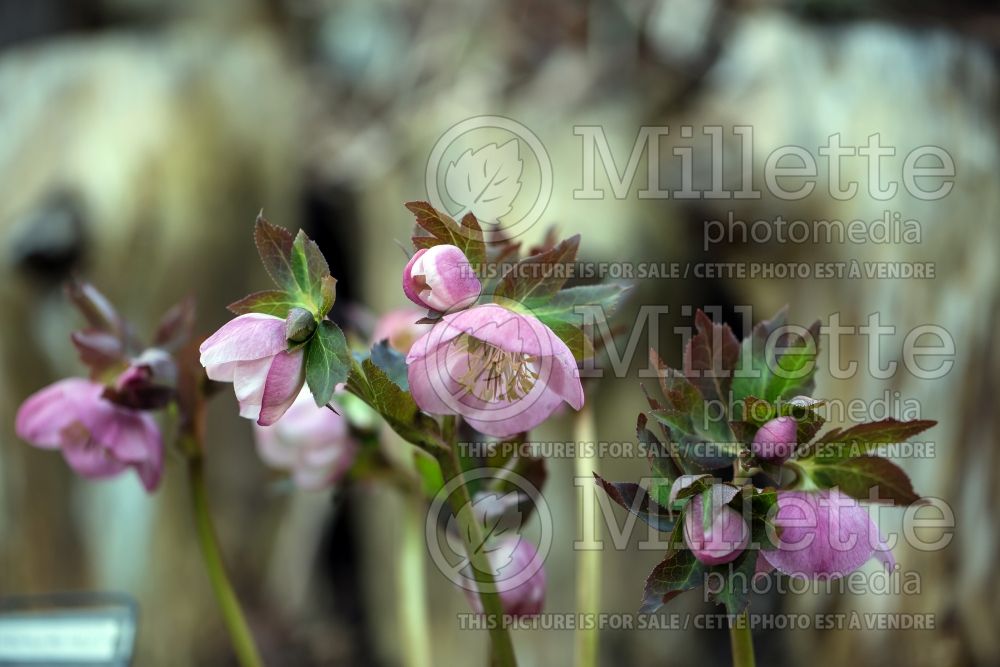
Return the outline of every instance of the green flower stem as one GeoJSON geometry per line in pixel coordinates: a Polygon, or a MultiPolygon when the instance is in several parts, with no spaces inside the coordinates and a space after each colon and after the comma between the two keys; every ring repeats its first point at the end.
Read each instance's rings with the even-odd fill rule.
{"type": "Polygon", "coordinates": [[[730,634],[732,653],[732,663],[733,667],[755,667],[755,662],[752,637],[749,624],[749,620],[747,612],[743,612],[740,616],[736,618],[730,628],[730,634]]]}
{"type": "MultiPolygon", "coordinates": [[[[582,549],[577,554],[577,611],[580,616],[589,615],[596,617],[600,610],[601,574],[602,551],[595,549],[582,549]]],[[[575,664],[581,667],[594,667],[598,664],[599,634],[596,624],[582,624],[576,632],[576,657],[575,664]]],[[[596,438],[594,418],[589,402],[586,402],[575,418],[575,436],[577,443],[594,442],[596,438]]],[[[586,535],[591,527],[599,525],[597,521],[597,506],[596,499],[581,502],[581,534],[586,535]]],[[[596,467],[594,458],[581,455],[575,459],[575,473],[578,478],[592,480],[596,467]]],[[[592,484],[583,486],[583,493],[595,493],[596,487],[592,484]]]]}
{"type": "Polygon", "coordinates": [[[228,632],[241,667],[261,667],[263,663],[237,597],[226,572],[210,511],[208,497],[204,479],[203,460],[197,443],[190,443],[183,447],[187,454],[189,482],[193,514],[199,543],[212,588],[221,609],[228,632]]]}
{"type": "MultiPolygon", "coordinates": [[[[452,511],[458,521],[468,557],[479,588],[479,596],[486,616],[490,637],[491,652],[490,667],[516,667],[517,663],[511,638],[508,630],[502,622],[503,610],[499,594],[495,592],[495,582],[486,552],[482,550],[483,538],[482,528],[468,510],[472,502],[469,491],[463,481],[449,497],[452,511]]],[[[443,422],[443,438],[448,447],[448,451],[439,453],[438,460],[446,482],[462,475],[462,469],[457,450],[455,416],[445,416],[443,422]]]]}

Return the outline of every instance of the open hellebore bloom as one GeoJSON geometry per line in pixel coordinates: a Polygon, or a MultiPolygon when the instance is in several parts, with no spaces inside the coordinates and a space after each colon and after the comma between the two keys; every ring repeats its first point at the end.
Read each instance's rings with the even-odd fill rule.
{"type": "Polygon", "coordinates": [[[761,550],[761,556],[777,570],[788,575],[813,578],[824,577],[841,577],[857,569],[874,556],[892,570],[895,560],[880,538],[878,530],[867,510],[854,499],[834,489],[815,492],[784,491],[778,493],[778,510],[773,523],[781,529],[776,550],[761,550]]]}
{"type": "Polygon", "coordinates": [[[710,517],[705,516],[706,509],[702,493],[693,497],[684,516],[684,531],[685,541],[695,557],[701,562],[710,565],[724,564],[733,560],[748,546],[750,535],[750,528],[738,512],[726,504],[735,496],[734,489],[725,485],[718,484],[711,487],[710,517]]]}
{"type": "Polygon", "coordinates": [[[782,416],[771,420],[762,425],[755,434],[751,447],[753,454],[759,458],[778,463],[783,463],[791,457],[797,445],[797,423],[795,419],[789,416],[782,416]]]}
{"type": "Polygon", "coordinates": [[[293,480],[298,487],[305,489],[320,489],[338,482],[353,462],[358,446],[350,434],[347,421],[344,417],[325,407],[317,407],[309,391],[303,390],[279,422],[269,426],[255,426],[255,433],[258,452],[263,460],[272,467],[291,471],[293,480]]]}
{"type": "Polygon", "coordinates": [[[262,426],[271,425],[280,418],[296,399],[305,382],[304,348],[289,350],[289,332],[296,336],[299,323],[295,318],[298,314],[293,312],[286,321],[274,316],[256,313],[240,315],[224,325],[200,345],[201,361],[209,378],[213,380],[233,383],[236,396],[240,405],[240,416],[254,420],[262,426]]]}
{"type": "Polygon", "coordinates": [[[546,419],[565,401],[578,411],[583,405],[584,395],[575,360],[569,348],[546,326],[535,317],[514,312],[495,304],[486,304],[445,316],[426,334],[414,343],[406,357],[409,385],[414,399],[421,409],[433,414],[460,414],[474,428],[485,434],[501,437],[530,430],[546,419]]]}
{"type": "Polygon", "coordinates": [[[438,245],[427,249],[419,249],[412,257],[404,269],[402,284],[405,295],[417,305],[437,311],[445,312],[466,307],[474,303],[481,293],[482,286],[464,253],[455,245],[438,245]]]}
{"type": "Polygon", "coordinates": [[[408,352],[415,341],[431,329],[431,325],[418,323],[425,315],[424,311],[411,308],[400,308],[389,312],[379,318],[375,325],[373,335],[373,343],[377,343],[383,340],[387,340],[390,347],[404,354],[408,352]]]}
{"type": "Polygon", "coordinates": [[[117,475],[129,467],[135,469],[147,491],[152,492],[159,484],[163,467],[163,445],[159,428],[150,414],[117,405],[103,397],[106,390],[105,385],[81,378],[68,378],[48,386],[29,397],[19,408],[16,419],[16,431],[19,437],[40,448],[61,450],[66,461],[77,474],[89,479],[102,479],[117,475]]]}
{"type": "MultiPolygon", "coordinates": [[[[512,536],[501,540],[488,554],[504,613],[516,617],[534,616],[541,613],[545,597],[546,581],[542,560],[533,544],[517,536],[512,536]]],[[[473,610],[479,614],[483,614],[483,607],[477,591],[465,589],[466,596],[473,610]]]]}

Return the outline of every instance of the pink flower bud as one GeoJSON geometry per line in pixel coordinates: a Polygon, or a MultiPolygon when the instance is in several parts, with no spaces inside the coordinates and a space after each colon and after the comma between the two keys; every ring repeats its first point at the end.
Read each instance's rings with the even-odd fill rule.
{"type": "Polygon", "coordinates": [[[759,428],[753,440],[751,447],[754,455],[762,459],[777,463],[782,463],[788,459],[794,454],[797,444],[797,423],[795,419],[787,416],[772,419],[759,428]]]}
{"type": "Polygon", "coordinates": [[[304,489],[321,489],[339,482],[354,460],[358,445],[349,432],[347,420],[342,416],[325,407],[317,407],[309,390],[303,390],[281,420],[270,426],[255,426],[255,435],[258,452],[265,463],[275,468],[291,471],[293,480],[298,487],[304,489]]]}
{"type": "Polygon", "coordinates": [[[684,518],[684,530],[685,540],[688,546],[699,561],[708,565],[724,564],[733,560],[744,550],[749,542],[750,530],[740,513],[725,504],[726,497],[730,495],[724,485],[714,485],[712,489],[712,498],[709,509],[710,516],[706,519],[703,494],[696,495],[687,507],[684,518]]]}
{"type": "Polygon", "coordinates": [[[451,245],[439,245],[428,249],[420,249],[412,257],[404,270],[402,283],[404,292],[409,299],[418,305],[434,310],[444,312],[464,308],[474,303],[481,293],[482,286],[465,255],[458,247],[451,245]]]}
{"type": "MultiPolygon", "coordinates": [[[[501,539],[497,544],[489,547],[488,556],[504,613],[516,617],[532,616],[540,614],[543,608],[546,586],[546,579],[541,557],[532,543],[517,536],[501,539]]],[[[466,596],[473,610],[482,615],[483,607],[477,591],[465,589],[466,596]]]]}
{"type": "Polygon", "coordinates": [[[239,316],[227,323],[200,345],[201,361],[210,380],[232,382],[240,407],[240,416],[256,420],[259,425],[270,425],[279,419],[296,399],[305,382],[304,353],[303,347],[289,352],[285,320],[271,315],[252,313],[239,316]]]}
{"type": "Polygon", "coordinates": [[[40,448],[61,450],[66,461],[77,474],[87,479],[101,479],[117,475],[130,467],[136,470],[146,490],[152,492],[158,485],[163,471],[163,446],[159,428],[150,414],[116,405],[104,398],[105,385],[81,378],[68,378],[50,385],[30,396],[19,408],[16,419],[16,431],[19,437],[40,448]]]}

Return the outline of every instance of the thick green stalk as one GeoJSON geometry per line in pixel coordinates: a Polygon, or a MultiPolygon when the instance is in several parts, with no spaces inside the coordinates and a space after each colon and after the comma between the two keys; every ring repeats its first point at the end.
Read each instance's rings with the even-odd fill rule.
{"type": "Polygon", "coordinates": [[[755,667],[755,662],[752,637],[750,629],[748,614],[745,612],[734,620],[730,628],[730,635],[732,651],[732,663],[733,667],[755,667]]]}
{"type": "MultiPolygon", "coordinates": [[[[595,618],[600,609],[602,551],[591,548],[577,551],[577,611],[579,616],[595,618]]],[[[597,624],[582,624],[576,631],[576,657],[575,664],[581,667],[594,667],[598,664],[599,636],[597,624]]],[[[588,402],[575,417],[575,438],[582,452],[588,449],[581,443],[593,443],[596,438],[594,419],[591,407],[588,402]]],[[[575,475],[588,481],[582,487],[582,493],[594,493],[595,487],[592,483],[596,460],[592,457],[581,455],[575,459],[575,475]]],[[[581,501],[581,534],[586,535],[598,526],[596,498],[581,501]]]]}
{"type": "MultiPolygon", "coordinates": [[[[479,595],[487,620],[491,649],[490,666],[495,667],[516,667],[517,663],[512,641],[508,629],[503,623],[503,610],[499,594],[495,592],[495,583],[488,557],[483,548],[483,537],[482,528],[468,509],[472,503],[471,496],[463,481],[448,498],[452,511],[459,523],[460,532],[465,543],[466,552],[479,588],[479,595]]],[[[443,422],[443,437],[449,451],[439,453],[438,460],[446,482],[462,475],[455,434],[455,418],[447,415],[443,422]]]]}

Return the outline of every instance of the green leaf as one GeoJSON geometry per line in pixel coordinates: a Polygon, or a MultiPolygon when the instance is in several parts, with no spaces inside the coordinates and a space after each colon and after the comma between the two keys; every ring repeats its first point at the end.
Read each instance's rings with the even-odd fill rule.
{"type": "Polygon", "coordinates": [[[574,235],[548,250],[521,260],[508,269],[501,279],[495,291],[496,296],[512,300],[522,304],[528,304],[539,300],[553,297],[562,287],[570,276],[570,267],[575,260],[579,245],[580,235],[574,235]]]}
{"type": "Polygon", "coordinates": [[[815,484],[821,488],[839,487],[842,492],[856,499],[873,502],[882,501],[892,501],[901,505],[910,505],[920,501],[920,496],[915,492],[907,475],[897,465],[885,458],[874,456],[862,456],[853,458],[827,462],[817,458],[802,467],[815,484]],[[875,498],[871,498],[871,490],[877,487],[878,492],[875,498]]]}
{"type": "Polygon", "coordinates": [[[336,279],[330,275],[326,275],[321,278],[321,302],[319,311],[315,314],[320,318],[325,317],[329,312],[335,302],[336,296],[336,279]]]}
{"type": "Polygon", "coordinates": [[[727,324],[715,324],[703,311],[697,310],[695,320],[697,334],[690,339],[684,351],[683,364],[684,374],[698,389],[705,400],[720,403],[728,410],[729,404],[729,392],[732,381],[732,374],[740,354],[740,344],[727,324]]]}
{"type": "Polygon", "coordinates": [[[650,416],[664,427],[670,440],[676,447],[676,451],[685,469],[689,473],[720,469],[730,466],[743,445],[735,441],[728,423],[715,420],[706,415],[704,411],[704,403],[699,403],[690,413],[668,408],[650,411],[650,416]]]}
{"type": "Polygon", "coordinates": [[[298,288],[292,268],[291,258],[294,239],[291,233],[284,228],[273,224],[266,220],[261,212],[256,219],[254,231],[254,241],[265,269],[277,286],[283,290],[294,293],[298,288]]]}
{"type": "Polygon", "coordinates": [[[301,229],[294,239],[291,258],[291,265],[298,292],[304,301],[309,302],[311,311],[318,314],[329,294],[329,287],[324,288],[324,278],[330,275],[330,270],[326,261],[315,242],[310,240],[301,229]]]}
{"type": "Polygon", "coordinates": [[[731,386],[733,403],[739,402],[751,395],[772,402],[800,395],[811,395],[815,385],[814,379],[818,349],[819,321],[813,323],[805,337],[786,331],[787,307],[769,320],[758,323],[750,336],[743,340],[738,361],[731,386]]]}
{"type": "Polygon", "coordinates": [[[569,347],[577,361],[593,358],[594,351],[593,334],[584,330],[585,320],[584,307],[600,307],[600,312],[588,311],[597,318],[593,323],[604,321],[614,313],[631,287],[625,285],[608,284],[604,285],[582,286],[560,290],[550,297],[528,299],[521,306],[549,327],[569,347]]]}
{"type": "Polygon", "coordinates": [[[408,391],[408,374],[404,355],[389,346],[387,341],[383,340],[371,347],[370,359],[386,376],[402,390],[408,391]]]}
{"type": "Polygon", "coordinates": [[[369,358],[357,363],[353,363],[348,379],[348,387],[371,407],[379,413],[390,427],[406,441],[430,449],[441,449],[440,436],[438,424],[428,416],[421,412],[410,394],[404,390],[369,358]]]}
{"type": "Polygon", "coordinates": [[[707,576],[712,578],[708,580],[716,590],[712,591],[709,598],[716,603],[725,605],[728,615],[735,616],[741,614],[748,607],[752,590],[752,580],[755,573],[757,560],[759,556],[759,550],[747,549],[739,557],[727,564],[712,566],[707,576]],[[715,581],[716,577],[722,577],[722,586],[719,590],[715,581]]]}
{"type": "Polygon", "coordinates": [[[314,335],[307,345],[305,358],[307,383],[318,406],[322,406],[329,402],[334,392],[336,385],[347,380],[351,364],[351,356],[344,334],[336,324],[329,320],[324,320],[319,324],[314,335]]]}
{"type": "Polygon", "coordinates": [[[682,592],[696,588],[704,583],[705,568],[683,544],[683,522],[678,521],[670,538],[671,547],[663,561],[652,570],[646,581],[640,613],[653,613],[682,592]]]}
{"type": "Polygon", "coordinates": [[[800,455],[799,459],[817,457],[829,462],[875,453],[879,445],[902,442],[934,426],[938,422],[931,420],[898,421],[892,417],[881,421],[855,425],[845,430],[837,428],[830,430],[800,455]]]}
{"type": "Polygon", "coordinates": [[[683,471],[676,459],[672,450],[668,445],[663,444],[647,426],[648,422],[646,415],[639,413],[637,420],[636,432],[638,444],[645,449],[652,473],[662,481],[662,486],[666,487],[666,495],[662,496],[658,495],[660,488],[650,490],[651,494],[658,503],[665,506],[669,501],[669,486],[683,471]]]}
{"type": "Polygon", "coordinates": [[[428,202],[415,201],[406,203],[406,207],[415,215],[418,229],[427,235],[416,235],[411,239],[417,249],[428,248],[444,244],[457,246],[462,251],[473,265],[485,263],[486,259],[486,246],[481,228],[474,215],[470,213],[463,217],[461,224],[456,223],[452,218],[438,211],[428,202]]]}
{"type": "Polygon", "coordinates": [[[608,482],[595,472],[593,474],[599,485],[613,501],[657,530],[663,532],[671,532],[674,528],[674,517],[668,509],[660,505],[650,497],[646,490],[637,484],[624,482],[616,483],[608,482]]]}
{"type": "Polygon", "coordinates": [[[267,290],[251,294],[227,306],[228,310],[237,315],[252,313],[259,313],[271,315],[284,319],[286,318],[290,309],[301,306],[298,298],[282,290],[267,290]]]}

